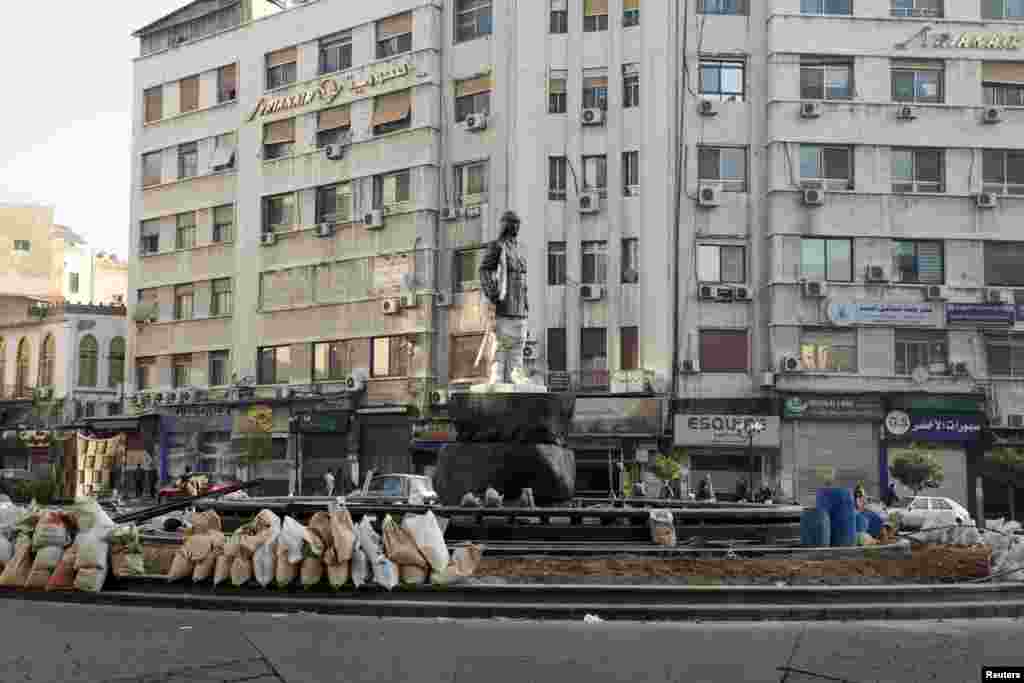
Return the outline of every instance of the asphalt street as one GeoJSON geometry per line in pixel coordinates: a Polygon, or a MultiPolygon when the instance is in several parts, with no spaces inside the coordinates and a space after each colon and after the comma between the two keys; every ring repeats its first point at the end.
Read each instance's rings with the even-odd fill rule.
{"type": "Polygon", "coordinates": [[[328,681],[434,681],[504,683],[638,681],[741,681],[781,683],[951,681],[979,681],[981,666],[1024,665],[1024,622],[1007,620],[917,622],[654,624],[649,623],[409,620],[303,615],[257,615],[39,603],[0,598],[0,682],[9,683],[79,682],[158,683],[308,683],[328,681]]]}

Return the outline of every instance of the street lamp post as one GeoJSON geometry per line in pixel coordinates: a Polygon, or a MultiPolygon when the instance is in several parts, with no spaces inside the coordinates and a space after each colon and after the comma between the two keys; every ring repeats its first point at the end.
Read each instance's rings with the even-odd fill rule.
{"type": "Polygon", "coordinates": [[[755,418],[744,421],[741,431],[747,438],[748,442],[748,456],[750,464],[750,473],[751,475],[748,490],[748,497],[752,493],[754,485],[755,468],[754,465],[754,449],[753,444],[754,438],[765,430],[766,426],[762,420],[755,418]]]}

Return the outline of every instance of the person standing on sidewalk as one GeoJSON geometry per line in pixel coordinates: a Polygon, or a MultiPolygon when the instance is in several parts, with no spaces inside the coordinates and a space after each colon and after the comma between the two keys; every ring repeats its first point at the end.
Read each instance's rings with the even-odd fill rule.
{"type": "Polygon", "coordinates": [[[135,484],[136,498],[142,498],[143,493],[145,473],[142,468],[142,464],[140,461],[137,465],[135,473],[135,484]]]}
{"type": "Polygon", "coordinates": [[[334,495],[335,481],[335,476],[329,468],[324,475],[324,479],[326,491],[326,496],[331,497],[334,495]]]}

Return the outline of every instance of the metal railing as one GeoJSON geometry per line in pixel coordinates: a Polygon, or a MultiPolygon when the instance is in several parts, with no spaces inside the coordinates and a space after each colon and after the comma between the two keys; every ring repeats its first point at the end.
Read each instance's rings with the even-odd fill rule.
{"type": "Polygon", "coordinates": [[[607,370],[581,370],[579,371],[552,371],[547,373],[546,379],[549,390],[557,392],[590,393],[608,393],[612,394],[631,393],[653,393],[654,389],[651,377],[641,371],[625,371],[615,372],[607,370]]]}

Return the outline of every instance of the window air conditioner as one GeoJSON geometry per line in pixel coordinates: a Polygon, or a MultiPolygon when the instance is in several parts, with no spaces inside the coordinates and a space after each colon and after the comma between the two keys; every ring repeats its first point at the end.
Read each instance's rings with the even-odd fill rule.
{"type": "Polygon", "coordinates": [[[998,107],[986,107],[983,113],[983,122],[987,124],[992,124],[1000,122],[1002,119],[1002,110],[998,107]]]}
{"type": "Polygon", "coordinates": [[[348,391],[361,391],[365,386],[366,382],[366,378],[356,373],[352,373],[345,378],[345,389],[348,391]]]}
{"type": "Polygon", "coordinates": [[[333,160],[339,160],[344,158],[346,149],[345,145],[339,144],[330,144],[325,146],[325,154],[328,159],[333,160]]]}
{"type": "Polygon", "coordinates": [[[715,292],[716,288],[711,285],[699,285],[698,290],[698,298],[704,300],[711,300],[715,299],[715,292]]]}
{"type": "Polygon", "coordinates": [[[581,115],[581,120],[583,125],[588,126],[594,126],[603,125],[605,120],[605,113],[603,109],[597,108],[583,108],[581,115]]]}
{"type": "Polygon", "coordinates": [[[438,406],[443,406],[448,404],[449,394],[447,390],[438,389],[431,392],[430,395],[430,404],[438,406]]]}
{"type": "Polygon", "coordinates": [[[889,279],[885,266],[876,264],[870,264],[865,267],[865,279],[869,282],[887,282],[889,279]]]}
{"type": "Polygon", "coordinates": [[[400,296],[400,304],[403,309],[408,308],[414,308],[417,306],[416,295],[412,293],[405,293],[400,296]]]}
{"type": "Polygon", "coordinates": [[[272,232],[264,232],[261,236],[261,246],[271,246],[276,244],[277,238],[276,233],[272,232]]]}
{"type": "Polygon", "coordinates": [[[1008,427],[1015,428],[1024,428],[1024,414],[1008,414],[1006,417],[1006,423],[1008,427]]]}
{"type": "Polygon", "coordinates": [[[803,296],[807,298],[822,298],[828,295],[828,287],[825,282],[817,281],[804,281],[802,284],[803,292],[803,296]]]}
{"type": "Polygon", "coordinates": [[[734,289],[731,287],[725,286],[715,287],[715,300],[722,302],[730,302],[734,300],[734,289]]]}
{"type": "Polygon", "coordinates": [[[915,111],[912,106],[906,105],[898,107],[897,118],[901,120],[912,120],[916,119],[916,115],[915,111]]]}
{"type": "Polygon", "coordinates": [[[711,185],[700,186],[698,190],[698,202],[700,206],[708,207],[712,207],[720,205],[720,194],[721,190],[719,187],[711,185]]]}
{"type": "Polygon", "coordinates": [[[536,342],[527,341],[524,346],[523,352],[523,356],[525,360],[535,360],[538,355],[536,342]]]}
{"type": "Polygon", "coordinates": [[[443,207],[440,212],[440,219],[446,221],[453,221],[458,219],[461,212],[459,207],[443,207]]]}
{"type": "Polygon", "coordinates": [[[488,119],[487,114],[481,113],[476,113],[467,115],[464,122],[465,129],[468,131],[477,131],[486,130],[488,123],[488,119]]]}
{"type": "Polygon", "coordinates": [[[598,193],[594,192],[582,192],[578,198],[579,212],[583,214],[598,213],[600,209],[600,198],[598,193]]]}
{"type": "Polygon", "coordinates": [[[604,286],[588,284],[589,285],[581,285],[580,290],[582,299],[588,301],[598,301],[602,299],[604,295],[604,286]]]}
{"type": "Polygon", "coordinates": [[[807,206],[820,206],[824,204],[825,190],[818,188],[804,188],[802,196],[803,204],[807,206]]]}
{"type": "Polygon", "coordinates": [[[990,288],[985,290],[984,297],[986,303],[995,304],[1002,304],[1009,303],[1012,297],[1012,293],[1007,290],[996,288],[990,288]]]}
{"type": "Polygon", "coordinates": [[[696,374],[700,372],[700,365],[698,360],[694,359],[683,359],[681,366],[681,370],[683,374],[696,374]]]}
{"type": "Polygon", "coordinates": [[[325,238],[333,236],[335,231],[335,224],[328,222],[323,222],[316,225],[316,235],[321,238],[325,238]]]}
{"type": "Polygon", "coordinates": [[[998,196],[993,193],[983,192],[976,195],[976,203],[979,208],[995,208],[998,203],[998,196]]]}
{"type": "Polygon", "coordinates": [[[451,291],[445,290],[439,290],[435,292],[434,299],[434,304],[439,307],[447,307],[451,305],[452,299],[451,291]]]}
{"type": "Polygon", "coordinates": [[[477,205],[475,206],[464,207],[464,215],[468,218],[476,218],[482,216],[482,208],[477,205]]]}
{"type": "Polygon", "coordinates": [[[712,100],[708,99],[703,99],[699,104],[699,113],[703,116],[714,116],[718,114],[716,103],[712,100]]]}
{"type": "Polygon", "coordinates": [[[947,293],[944,287],[937,285],[930,285],[926,287],[925,296],[926,300],[931,301],[943,301],[947,299],[947,293]]]}
{"type": "Polygon", "coordinates": [[[184,391],[179,394],[179,402],[184,403],[189,403],[192,401],[192,397],[191,393],[187,391],[184,391]]]}
{"type": "Polygon", "coordinates": [[[737,301],[751,301],[752,297],[751,292],[749,288],[744,286],[738,286],[734,288],[734,299],[737,301]]]}
{"type": "Polygon", "coordinates": [[[950,368],[951,374],[956,377],[965,377],[969,375],[969,366],[967,362],[961,361],[951,363],[950,368]]]}
{"type": "Polygon", "coordinates": [[[822,108],[820,103],[816,102],[803,102],[801,105],[800,114],[802,118],[809,119],[819,118],[822,113],[822,108]]]}
{"type": "Polygon", "coordinates": [[[394,315],[399,313],[401,309],[401,297],[389,297],[381,301],[381,312],[385,315],[394,315]]]}
{"type": "Polygon", "coordinates": [[[379,229],[384,227],[384,209],[373,209],[365,214],[363,222],[370,229],[379,229]]]}
{"type": "Polygon", "coordinates": [[[802,364],[800,358],[797,354],[785,354],[782,359],[780,367],[782,371],[788,373],[797,372],[802,369],[802,364]]]}

